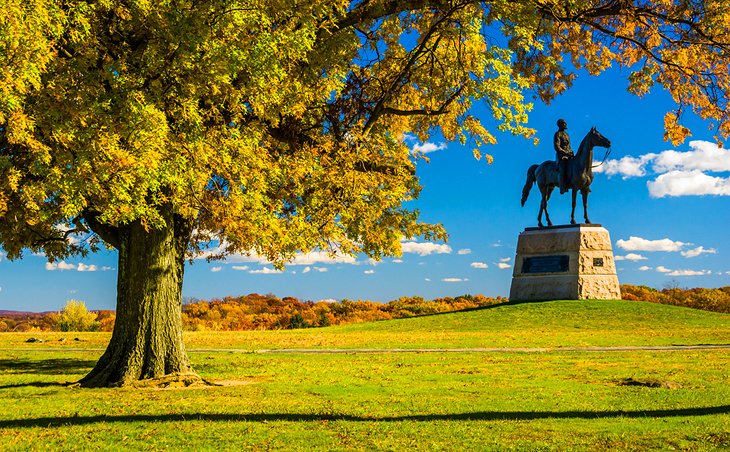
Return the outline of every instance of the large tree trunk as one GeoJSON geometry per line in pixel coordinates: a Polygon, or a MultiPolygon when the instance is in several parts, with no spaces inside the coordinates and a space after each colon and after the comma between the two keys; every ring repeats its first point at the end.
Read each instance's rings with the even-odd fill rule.
{"type": "Polygon", "coordinates": [[[93,387],[118,386],[139,384],[141,380],[179,377],[184,382],[195,380],[183,343],[181,315],[183,273],[185,253],[190,235],[190,224],[168,210],[164,215],[168,226],[161,230],[147,229],[138,222],[115,228],[115,245],[119,251],[116,320],[111,340],[105,352],[93,370],[79,382],[82,386],[93,387]]]}

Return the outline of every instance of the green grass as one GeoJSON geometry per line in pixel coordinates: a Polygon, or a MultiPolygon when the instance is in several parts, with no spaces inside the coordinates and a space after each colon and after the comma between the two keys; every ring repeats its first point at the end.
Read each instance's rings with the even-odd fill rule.
{"type": "MultiPolygon", "coordinates": [[[[673,306],[631,301],[556,301],[543,303],[509,304],[463,312],[325,328],[298,330],[227,332],[186,332],[186,344],[190,349],[209,348],[267,349],[308,348],[468,348],[491,347],[563,347],[695,344],[730,344],[730,315],[673,306]]],[[[54,347],[65,348],[104,348],[109,338],[109,334],[71,333],[11,333],[0,335],[0,349],[23,347],[40,348],[54,347]],[[23,344],[30,337],[41,337],[48,340],[42,344],[23,344]],[[59,338],[67,338],[66,342],[59,342],[59,338]],[[73,341],[77,337],[83,341],[73,341]]]]}
{"type": "MultiPolygon", "coordinates": [[[[681,351],[502,353],[267,354],[200,352],[190,354],[195,368],[204,378],[236,384],[204,389],[137,390],[127,389],[74,389],[61,384],[82,377],[100,356],[100,351],[71,351],[69,347],[100,347],[108,334],[74,334],[85,342],[57,342],[62,333],[34,334],[49,340],[42,344],[23,344],[21,334],[0,334],[0,450],[414,450],[713,450],[730,448],[730,350],[681,351]],[[627,379],[671,383],[671,388],[623,385],[627,379]]],[[[292,332],[196,333],[188,337],[189,348],[388,347],[447,347],[629,345],[728,343],[730,316],[659,305],[631,302],[557,302],[507,306],[448,315],[292,332]]]]}

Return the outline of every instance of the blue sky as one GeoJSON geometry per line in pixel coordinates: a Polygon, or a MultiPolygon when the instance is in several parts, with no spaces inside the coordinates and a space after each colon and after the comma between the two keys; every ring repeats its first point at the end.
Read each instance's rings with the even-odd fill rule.
{"type": "MultiPolygon", "coordinates": [[[[668,94],[659,90],[641,99],[626,93],[626,71],[611,70],[597,77],[579,76],[574,87],[548,106],[538,102],[530,117],[530,125],[538,130],[539,144],[511,135],[497,134],[499,143],[485,150],[495,157],[492,165],[473,159],[471,148],[433,138],[427,145],[430,163],[420,162],[417,172],[425,189],[413,206],[421,209],[423,221],[442,223],[450,234],[449,243],[405,242],[403,256],[374,263],[364,258],[331,260],[318,253],[302,256],[283,273],[275,272],[270,264],[241,256],[210,264],[201,259],[186,267],[184,295],[206,299],[252,293],[270,293],[307,300],[336,299],[366,299],[385,302],[403,296],[419,295],[428,299],[465,294],[508,295],[517,236],[526,227],[535,226],[540,194],[534,187],[524,208],[520,206],[520,194],[529,165],[553,158],[552,139],[557,118],[566,118],[574,150],[592,125],[612,141],[612,156],[596,175],[589,198],[589,219],[608,228],[613,243],[620,283],[655,286],[712,287],[730,285],[730,236],[727,232],[730,221],[730,151],[716,146],[708,123],[692,116],[686,119],[694,135],[677,148],[663,141],[663,114],[675,106],[668,94]]],[[[49,265],[42,256],[27,255],[23,260],[10,262],[0,253],[0,309],[45,311],[60,309],[68,298],[83,300],[91,310],[115,308],[116,253],[103,251],[83,259],[49,265]]],[[[554,194],[549,207],[554,224],[567,224],[570,214],[570,197],[554,194]]],[[[479,106],[474,112],[487,126],[494,123],[479,106]]],[[[603,148],[596,148],[596,159],[603,156],[603,148]]],[[[575,218],[583,218],[580,209],[575,218]]]]}

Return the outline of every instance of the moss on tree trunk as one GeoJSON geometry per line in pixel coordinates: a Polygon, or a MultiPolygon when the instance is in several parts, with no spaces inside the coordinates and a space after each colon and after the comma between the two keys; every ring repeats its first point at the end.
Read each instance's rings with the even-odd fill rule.
{"type": "Polygon", "coordinates": [[[118,270],[116,322],[110,342],[105,352],[93,370],[79,382],[82,386],[93,387],[135,385],[141,380],[156,379],[177,374],[188,380],[193,372],[183,344],[181,314],[184,259],[190,233],[189,226],[182,220],[168,211],[166,220],[169,227],[160,230],[146,229],[139,221],[117,229],[118,270]]]}

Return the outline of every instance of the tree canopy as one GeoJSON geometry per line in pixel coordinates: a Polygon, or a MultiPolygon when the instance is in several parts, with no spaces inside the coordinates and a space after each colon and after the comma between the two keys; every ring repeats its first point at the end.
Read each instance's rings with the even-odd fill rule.
{"type": "Polygon", "coordinates": [[[681,121],[688,110],[709,121],[719,141],[730,134],[729,89],[730,10],[719,0],[310,0],[160,0],[0,0],[0,221],[0,245],[12,260],[28,249],[56,260],[93,251],[104,243],[119,250],[117,321],[109,348],[86,382],[109,384],[190,370],[184,352],[179,314],[184,259],[217,242],[216,254],[256,253],[282,265],[296,253],[319,249],[374,257],[399,254],[402,237],[446,238],[442,227],[419,222],[419,212],[408,205],[420,192],[414,164],[420,156],[410,151],[410,136],[425,141],[435,133],[473,146],[476,157],[486,157],[484,146],[496,143],[496,130],[534,138],[527,118],[535,99],[548,102],[570,87],[580,68],[595,75],[615,64],[628,69],[627,89],[640,96],[659,86],[669,92],[678,106],[664,117],[666,139],[679,144],[690,132],[681,121]],[[491,116],[480,119],[470,114],[474,102],[482,102],[491,116]]]}
{"type": "Polygon", "coordinates": [[[401,207],[420,191],[405,134],[413,133],[425,141],[434,132],[478,146],[495,142],[494,128],[530,137],[535,132],[526,125],[532,94],[547,102],[570,86],[579,67],[596,74],[616,63],[631,69],[627,89],[641,96],[658,84],[670,92],[678,106],[665,117],[667,138],[678,143],[690,132],[680,121],[687,109],[713,121],[720,139],[730,134],[728,112],[730,11],[719,1],[532,0],[514,1],[253,1],[111,1],[3,0],[0,27],[0,242],[12,259],[25,247],[60,259],[99,242],[69,240],[70,233],[89,229],[114,247],[118,225],[138,220],[151,229],[165,226],[160,205],[171,205],[175,212],[194,222],[194,246],[219,237],[226,251],[253,251],[280,262],[296,251],[317,247],[378,255],[397,253],[401,235],[444,234],[439,228],[418,223],[416,213],[401,207]],[[480,120],[468,114],[474,101],[484,101],[494,117],[480,120]]]}

